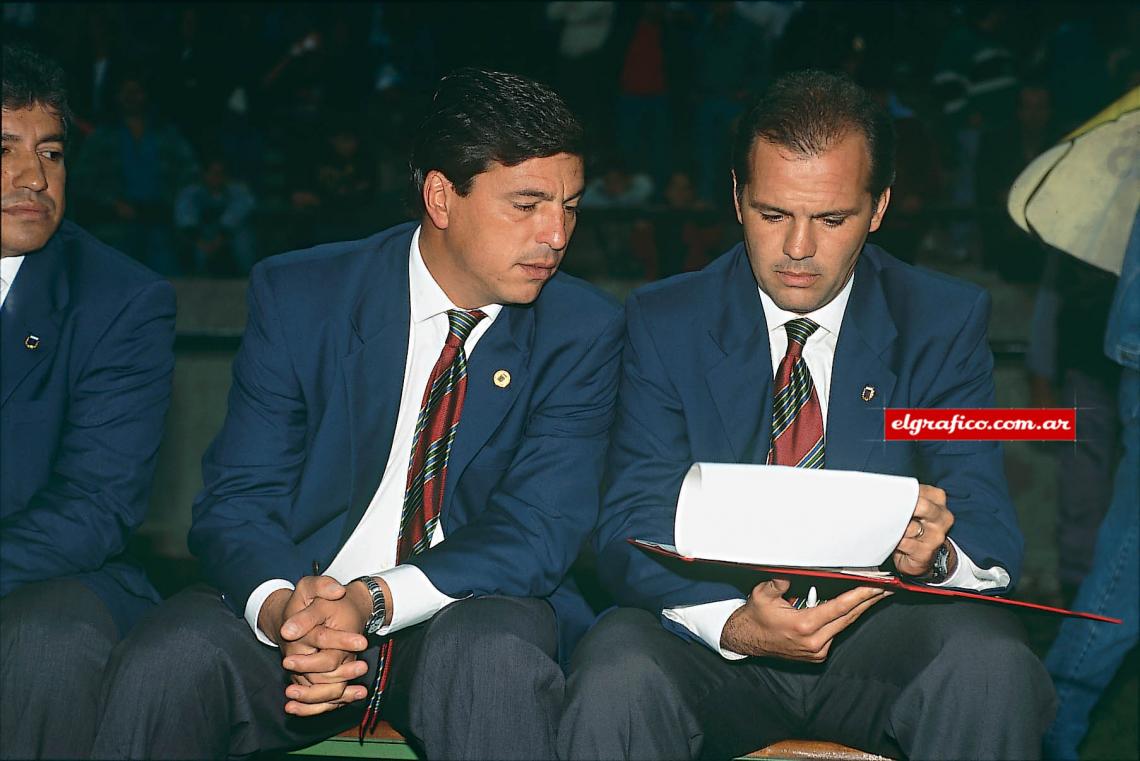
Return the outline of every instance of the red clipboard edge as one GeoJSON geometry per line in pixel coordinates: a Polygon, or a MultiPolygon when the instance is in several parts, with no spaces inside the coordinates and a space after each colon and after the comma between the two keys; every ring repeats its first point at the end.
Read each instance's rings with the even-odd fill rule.
{"type": "Polygon", "coordinates": [[[690,563],[702,563],[787,575],[855,581],[864,586],[879,586],[931,595],[972,599],[1115,624],[1123,624],[1121,619],[1007,598],[955,589],[937,587],[904,581],[896,576],[878,577],[864,577],[848,573],[830,571],[823,569],[812,569],[781,566],[773,566],[689,557],[673,552],[658,544],[628,537],[628,542],[645,551],[690,563]]]}

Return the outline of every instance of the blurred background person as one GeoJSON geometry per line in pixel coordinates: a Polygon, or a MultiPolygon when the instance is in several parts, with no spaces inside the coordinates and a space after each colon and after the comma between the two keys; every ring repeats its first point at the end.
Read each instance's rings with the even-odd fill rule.
{"type": "Polygon", "coordinates": [[[294,164],[290,202],[295,213],[293,220],[299,238],[309,230],[310,244],[363,237],[373,228],[369,215],[375,201],[376,181],[376,163],[369,150],[364,147],[357,116],[343,113],[327,115],[324,135],[314,137],[314,143],[294,164]]]}
{"type": "Polygon", "coordinates": [[[205,159],[201,180],[182,189],[175,201],[174,220],[178,233],[183,273],[188,274],[221,277],[231,277],[248,274],[257,258],[250,217],[256,205],[253,195],[245,184],[231,179],[224,159],[219,154],[205,159]]]}
{"type": "Polygon", "coordinates": [[[1052,104],[1052,94],[1044,82],[1036,79],[1028,79],[1018,84],[1014,120],[997,124],[982,133],[979,140],[975,192],[976,202],[979,208],[983,267],[997,271],[1006,281],[1023,283],[1039,281],[1045,259],[1041,245],[1014,225],[1004,210],[1009,188],[1021,171],[1035,158],[1057,142],[1061,135],[1056,128],[1052,104]]]}
{"type": "Polygon", "coordinates": [[[85,142],[74,167],[72,179],[79,215],[100,238],[162,274],[169,276],[179,274],[172,229],[174,199],[179,190],[193,182],[198,173],[197,161],[189,144],[175,126],[160,119],[152,109],[144,76],[136,72],[125,75],[117,85],[118,119],[95,129],[85,142]]]}

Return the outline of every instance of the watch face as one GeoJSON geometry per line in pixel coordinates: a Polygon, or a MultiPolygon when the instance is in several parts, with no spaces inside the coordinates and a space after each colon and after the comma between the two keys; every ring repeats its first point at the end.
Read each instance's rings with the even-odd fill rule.
{"type": "Polygon", "coordinates": [[[933,565],[935,578],[939,581],[944,580],[948,574],[948,560],[949,552],[944,544],[936,552],[933,565]]]}

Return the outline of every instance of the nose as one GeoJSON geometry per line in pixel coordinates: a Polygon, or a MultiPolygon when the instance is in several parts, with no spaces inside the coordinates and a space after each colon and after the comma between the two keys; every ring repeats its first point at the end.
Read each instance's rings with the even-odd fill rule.
{"type": "Polygon", "coordinates": [[[554,208],[547,214],[542,215],[541,225],[537,242],[543,244],[556,251],[560,251],[566,248],[568,241],[573,229],[573,221],[567,218],[571,216],[564,208],[554,208]]]}
{"type": "Polygon", "coordinates": [[[799,260],[813,256],[815,251],[815,244],[811,229],[811,220],[796,220],[791,226],[785,237],[783,248],[785,255],[794,260],[799,260]]]}
{"type": "Polygon", "coordinates": [[[38,154],[32,153],[24,158],[12,157],[16,165],[12,168],[14,185],[19,188],[25,188],[36,192],[40,192],[47,188],[48,183],[46,174],[43,169],[42,162],[38,154]]]}

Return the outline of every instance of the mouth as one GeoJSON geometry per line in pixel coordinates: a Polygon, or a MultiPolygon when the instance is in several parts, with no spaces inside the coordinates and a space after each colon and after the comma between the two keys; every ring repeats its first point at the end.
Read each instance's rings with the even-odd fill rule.
{"type": "Polygon", "coordinates": [[[792,288],[806,288],[810,287],[820,278],[820,274],[808,273],[802,273],[782,271],[777,271],[777,274],[784,286],[792,288]]]}
{"type": "Polygon", "coordinates": [[[36,205],[21,204],[2,208],[3,214],[24,218],[39,218],[49,216],[49,211],[47,207],[36,205]]]}
{"type": "Polygon", "coordinates": [[[521,263],[517,265],[529,279],[543,281],[547,280],[553,276],[557,270],[558,263],[521,263]]]}

